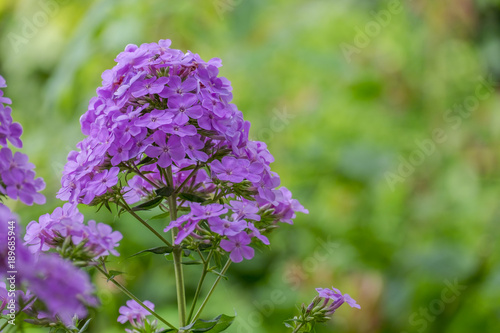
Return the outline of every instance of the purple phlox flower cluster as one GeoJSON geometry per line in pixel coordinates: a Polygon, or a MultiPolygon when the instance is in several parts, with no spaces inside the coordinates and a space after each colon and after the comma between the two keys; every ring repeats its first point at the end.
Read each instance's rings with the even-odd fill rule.
{"type": "MultiPolygon", "coordinates": [[[[126,302],[126,306],[121,306],[119,309],[119,316],[117,321],[122,324],[129,322],[134,328],[139,329],[143,328],[147,317],[151,315],[151,313],[134,300],[129,300],[126,302]]],[[[151,310],[154,312],[155,306],[151,301],[146,300],[142,303],[151,310]]],[[[136,330],[132,330],[126,329],[127,333],[137,332],[136,330]]],[[[156,321],[154,321],[152,326],[156,326],[156,321]]]]}
{"type": "Polygon", "coordinates": [[[43,301],[47,309],[41,313],[43,317],[58,319],[69,327],[72,323],[73,317],[84,318],[87,314],[87,306],[96,307],[98,303],[97,299],[93,296],[94,288],[90,281],[89,276],[84,272],[76,267],[69,261],[64,260],[55,254],[40,255],[36,264],[36,277],[30,280],[29,289],[43,301]]]}
{"type": "Polygon", "coordinates": [[[354,299],[349,296],[349,294],[343,294],[336,288],[332,287],[331,289],[325,288],[317,288],[316,290],[320,297],[324,299],[324,305],[327,309],[326,315],[330,315],[334,313],[336,309],[338,309],[343,303],[347,303],[350,307],[355,308],[361,309],[360,305],[358,305],[354,299]],[[330,305],[327,304],[331,301],[330,305]]]}
{"type": "MultiPolygon", "coordinates": [[[[16,218],[5,205],[0,204],[0,239],[7,239],[11,242],[15,242],[16,259],[14,268],[17,272],[16,282],[27,286],[28,290],[26,294],[20,293],[17,297],[22,297],[25,302],[32,298],[32,295],[36,295],[37,299],[45,305],[46,310],[38,315],[53,322],[61,321],[66,325],[71,325],[74,316],[82,318],[87,315],[87,306],[97,306],[97,300],[93,295],[94,289],[87,274],[73,265],[70,261],[66,261],[57,255],[44,253],[37,255],[32,254],[22,243],[16,233],[20,230],[16,218]]],[[[6,272],[14,269],[8,260],[9,242],[1,242],[0,247],[0,277],[5,277],[6,272]]],[[[33,312],[29,306],[23,310],[33,312]]],[[[0,288],[0,295],[4,289],[0,288]]]]}
{"type": "Polygon", "coordinates": [[[20,199],[24,204],[31,205],[34,203],[41,204],[45,203],[45,197],[38,192],[45,188],[45,182],[40,178],[35,178],[34,165],[28,162],[28,157],[20,152],[13,153],[8,146],[9,141],[15,148],[22,148],[22,142],[20,138],[22,132],[22,128],[20,124],[14,123],[11,114],[12,110],[8,104],[11,104],[11,100],[3,96],[2,88],[6,87],[4,78],[0,75],[0,173],[0,196],[6,196],[15,200],[20,199]]]}
{"type": "Polygon", "coordinates": [[[102,223],[97,223],[92,220],[85,225],[83,216],[74,205],[67,203],[62,206],[55,209],[52,214],[46,214],[41,216],[38,221],[33,221],[28,224],[24,239],[32,253],[38,253],[61,245],[64,240],[69,237],[75,246],[84,243],[83,249],[92,257],[96,258],[112,254],[119,257],[119,253],[115,249],[122,238],[122,234],[117,231],[113,231],[109,225],[102,223]]]}
{"type": "Polygon", "coordinates": [[[280,178],[269,166],[274,160],[265,143],[249,139],[250,122],[244,120],[242,112],[232,103],[232,86],[226,78],[219,76],[220,59],[202,60],[198,54],[171,49],[169,40],[161,40],[157,43],[129,45],[116,58],[117,66],[102,73],[102,86],[97,89],[97,95],[90,100],[87,112],[80,119],[82,131],[87,137],[77,145],[78,150],[70,153],[63,173],[62,186],[57,197],[70,203],[98,204],[121,195],[128,204],[153,198],[155,190],[168,186],[177,189],[182,183],[184,190],[221,203],[202,204],[176,196],[176,205],[192,211],[172,222],[164,231],[179,228],[176,245],[188,238],[201,239],[204,229],[219,235],[222,248],[229,252],[233,261],[253,258],[254,252],[250,245],[254,239],[269,245],[269,240],[263,234],[280,222],[291,223],[297,212],[308,213],[285,187],[280,187],[280,178]],[[167,169],[172,179],[166,178],[167,169]],[[231,199],[231,205],[225,205],[231,199]],[[133,175],[125,177],[125,173],[133,175]]]}

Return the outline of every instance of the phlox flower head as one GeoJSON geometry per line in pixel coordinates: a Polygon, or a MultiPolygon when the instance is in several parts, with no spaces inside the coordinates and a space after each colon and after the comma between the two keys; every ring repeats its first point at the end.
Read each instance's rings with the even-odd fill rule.
{"type": "Polygon", "coordinates": [[[215,58],[205,61],[198,54],[172,49],[170,40],[161,40],[157,43],[129,45],[115,58],[116,65],[102,74],[102,85],[97,90],[80,122],[85,139],[77,144],[77,150],[69,153],[62,177],[62,187],[58,194],[59,198],[73,204],[96,205],[124,200],[128,205],[154,198],[156,191],[169,187],[175,190],[175,204],[187,213],[173,220],[165,228],[165,233],[176,228],[177,234],[175,244],[197,241],[214,244],[228,253],[234,262],[254,257],[252,242],[270,243],[265,234],[282,222],[291,224],[297,212],[308,213],[285,187],[280,187],[280,176],[272,171],[270,165],[274,160],[265,143],[249,139],[250,123],[244,119],[243,114],[232,101],[233,93],[230,81],[219,74],[222,60],[215,58]]]}

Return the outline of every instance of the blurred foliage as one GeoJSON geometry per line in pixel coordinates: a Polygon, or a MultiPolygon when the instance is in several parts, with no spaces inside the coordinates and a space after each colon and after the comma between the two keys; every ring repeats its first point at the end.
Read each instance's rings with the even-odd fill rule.
{"type": "MultiPolygon", "coordinates": [[[[26,223],[62,204],[54,199],[66,155],[82,137],[78,120],[101,81],[100,74],[114,65],[113,58],[129,43],[139,44],[169,38],[175,48],[197,52],[205,59],[220,57],[223,61],[222,74],[233,82],[235,102],[252,123],[251,138],[266,141],[276,160],[272,167],[311,214],[299,216],[294,226],[285,225],[272,236],[272,251],[260,251],[255,260],[231,267],[230,282],[224,282],[207,309],[206,317],[237,312],[237,321],[229,332],[285,332],[282,322],[295,312],[294,304],[312,300],[315,287],[336,287],[356,298],[363,310],[341,308],[329,324],[317,328],[317,332],[497,332],[500,320],[499,208],[500,172],[497,167],[500,159],[500,100],[497,88],[465,117],[451,109],[474,98],[481,77],[500,80],[500,0],[404,0],[400,14],[391,14],[389,22],[372,31],[367,43],[347,60],[341,46],[344,42],[354,46],[359,29],[374,28],[376,13],[389,8],[394,1],[328,0],[211,0],[207,1],[115,0],[74,1],[52,0],[1,0],[0,5],[0,72],[8,81],[7,95],[13,99],[14,118],[25,127],[25,150],[47,183],[48,206],[26,208],[15,202],[9,203],[26,223]],[[409,174],[393,185],[387,179],[387,172],[397,174],[401,161],[413,156],[425,156],[409,174]],[[420,155],[418,142],[432,139],[436,128],[446,135],[431,154],[420,155]],[[466,287],[454,301],[439,306],[448,284],[457,281],[466,287]],[[427,309],[436,314],[426,317],[419,312],[427,309]]],[[[126,259],[134,253],[160,244],[146,230],[125,215],[118,220],[108,213],[84,209],[87,218],[109,223],[126,235],[120,246],[122,256],[110,265],[127,273],[119,278],[140,297],[155,302],[159,312],[175,321],[173,271],[160,256],[147,255],[126,259]]],[[[123,332],[123,328],[116,323],[118,309],[127,299],[101,277],[94,274],[103,306],[97,310],[89,332],[123,332]]],[[[196,267],[187,267],[188,293],[196,288],[196,267]]]]}

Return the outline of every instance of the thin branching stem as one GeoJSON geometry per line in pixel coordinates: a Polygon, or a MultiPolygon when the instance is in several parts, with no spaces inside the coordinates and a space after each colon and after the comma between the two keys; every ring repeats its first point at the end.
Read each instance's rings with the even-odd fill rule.
{"type": "Polygon", "coordinates": [[[169,247],[173,247],[174,246],[144,220],[132,210],[124,200],[120,203],[121,202],[117,203],[123,208],[131,215],[137,219],[140,222],[154,234],[163,242],[169,247]]]}
{"type": "Polygon", "coordinates": [[[213,293],[221,279],[227,271],[232,261],[229,259],[226,263],[222,270],[215,281],[207,295],[191,322],[192,323],[196,321],[198,319],[213,293]]]}
{"type": "Polygon", "coordinates": [[[198,284],[192,303],[188,317],[187,322],[191,322],[190,321],[194,312],[203,284],[208,273],[208,269],[210,264],[211,257],[213,253],[213,250],[211,250],[206,260],[203,256],[200,250],[198,249],[197,249],[201,259],[203,262],[203,271],[198,284]]]}
{"type": "Polygon", "coordinates": [[[119,288],[122,292],[135,301],[159,320],[171,328],[177,330],[177,328],[163,318],[147,306],[138,298],[133,294],[125,287],[117,281],[111,276],[106,272],[106,270],[98,266],[95,266],[105,277],[119,288]]]}

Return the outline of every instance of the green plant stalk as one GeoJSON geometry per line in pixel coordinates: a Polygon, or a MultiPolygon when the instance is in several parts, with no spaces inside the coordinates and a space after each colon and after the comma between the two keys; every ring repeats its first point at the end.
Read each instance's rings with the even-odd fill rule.
{"type": "Polygon", "coordinates": [[[198,319],[213,293],[218,284],[224,275],[227,271],[231,263],[231,262],[230,258],[226,263],[221,272],[215,281],[207,295],[191,322],[192,323],[193,323],[198,319]]]}
{"type": "Polygon", "coordinates": [[[299,332],[299,329],[302,328],[303,324],[304,323],[300,323],[293,331],[292,333],[296,333],[299,332]]]}
{"type": "Polygon", "coordinates": [[[212,249],[207,257],[207,260],[203,259],[202,253],[200,251],[199,254],[203,261],[203,271],[201,276],[195,293],[187,320],[189,323],[191,319],[199,297],[204,282],[208,272],[208,267],[210,264],[210,262],[213,251],[212,249]]]}
{"type": "Polygon", "coordinates": [[[118,282],[113,278],[108,275],[105,270],[98,266],[95,266],[105,277],[119,288],[122,292],[135,301],[159,320],[165,324],[169,327],[175,330],[177,330],[177,328],[164,319],[159,315],[148,307],[139,299],[134,295],[125,287],[118,282]]]}
{"type": "Polygon", "coordinates": [[[125,209],[128,213],[134,217],[140,222],[169,247],[173,247],[171,243],[168,241],[152,227],[138,215],[129,207],[127,203],[123,200],[123,202],[120,206],[125,209]]]}
{"type": "Polygon", "coordinates": [[[194,175],[197,172],[200,167],[198,164],[196,166],[180,186],[175,190],[174,195],[177,195],[187,183],[194,175]]]}
{"type": "MultiPolygon", "coordinates": [[[[182,263],[182,248],[179,246],[173,246],[173,255],[175,275],[176,282],[177,300],[179,316],[180,327],[186,326],[186,306],[185,287],[182,263]]],[[[170,217],[171,221],[177,220],[176,196],[174,192],[168,199],[170,213],[170,217]]],[[[172,172],[171,167],[168,167],[167,172],[167,177],[170,184],[173,184],[172,172]]],[[[178,233],[178,229],[173,227],[172,232],[172,243],[174,243],[178,233]]]]}
{"type": "Polygon", "coordinates": [[[126,167],[133,171],[143,179],[152,185],[156,188],[160,188],[160,186],[149,179],[148,179],[132,162],[130,167],[128,164],[125,164],[125,168],[126,167]]]}

